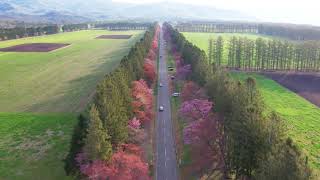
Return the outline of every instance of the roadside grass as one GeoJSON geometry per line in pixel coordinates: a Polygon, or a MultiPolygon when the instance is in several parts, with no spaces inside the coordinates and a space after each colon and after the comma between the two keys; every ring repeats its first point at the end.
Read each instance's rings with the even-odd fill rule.
{"type": "Polygon", "coordinates": [[[96,85],[103,77],[106,74],[114,69],[119,63],[121,59],[130,49],[133,44],[142,37],[144,31],[117,31],[95,30],[82,31],[65,33],[44,36],[27,38],[0,42],[0,48],[26,43],[70,43],[70,46],[50,52],[31,53],[11,52],[0,52],[0,112],[80,112],[85,108],[87,103],[91,98],[96,85]],[[134,35],[130,40],[95,39],[97,36],[106,34],[132,34],[134,35]]]}
{"type": "Polygon", "coordinates": [[[77,121],[75,115],[71,114],[57,114],[39,115],[27,113],[0,113],[0,164],[0,179],[21,180],[19,179],[30,180],[40,180],[44,179],[48,180],[65,179],[72,179],[65,175],[63,160],[67,154],[69,147],[73,127],[77,121]]]}
{"type": "Polygon", "coordinates": [[[276,82],[264,76],[253,73],[236,73],[234,72],[230,75],[235,79],[243,81],[250,76],[255,78],[258,86],[261,91],[262,95],[268,111],[274,110],[282,116],[286,120],[288,129],[288,135],[293,138],[299,147],[308,155],[310,164],[315,170],[319,176],[320,164],[320,109],[302,97],[291,91],[282,86],[276,82]]]}

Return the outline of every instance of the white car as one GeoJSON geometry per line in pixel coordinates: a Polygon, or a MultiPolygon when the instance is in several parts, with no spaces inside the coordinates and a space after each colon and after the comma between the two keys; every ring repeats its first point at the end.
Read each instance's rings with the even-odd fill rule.
{"type": "Polygon", "coordinates": [[[163,87],[163,84],[161,83],[158,84],[160,85],[158,86],[163,87]]]}
{"type": "Polygon", "coordinates": [[[173,97],[177,97],[180,96],[180,93],[176,92],[172,94],[173,97]]]}
{"type": "Polygon", "coordinates": [[[164,107],[162,106],[160,106],[159,109],[159,111],[164,111],[164,107]]]}

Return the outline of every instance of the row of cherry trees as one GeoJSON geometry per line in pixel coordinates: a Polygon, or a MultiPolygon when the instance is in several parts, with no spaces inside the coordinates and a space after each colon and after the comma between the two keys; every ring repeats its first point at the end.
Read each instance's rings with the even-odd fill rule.
{"type": "Polygon", "coordinates": [[[183,130],[184,143],[190,146],[190,150],[192,155],[192,175],[206,179],[282,179],[286,180],[293,179],[309,179],[311,175],[311,171],[308,164],[308,160],[292,141],[285,133],[284,123],[280,117],[275,112],[269,113],[265,111],[264,103],[254,79],[249,78],[244,82],[233,81],[223,70],[219,70],[216,66],[210,66],[204,52],[186,40],[184,36],[172,28],[169,24],[164,24],[177,52],[180,53],[184,64],[191,64],[191,71],[187,76],[187,80],[192,80],[184,84],[181,95],[182,104],[178,112],[186,124],[183,130]]]}
{"type": "Polygon", "coordinates": [[[178,113],[185,125],[183,129],[183,143],[190,147],[191,157],[192,161],[193,173],[202,175],[204,174],[210,176],[218,171],[218,172],[225,173],[224,145],[223,127],[221,123],[221,119],[217,114],[213,112],[214,104],[208,97],[204,88],[199,86],[195,82],[188,80],[192,72],[190,64],[184,64],[180,54],[174,50],[173,51],[177,69],[177,75],[184,85],[181,90],[181,99],[182,103],[179,108],[178,113]]]}
{"type": "MultiPolygon", "coordinates": [[[[178,111],[178,114],[184,125],[182,134],[182,139],[184,146],[190,147],[191,159],[192,174],[196,174],[200,176],[208,174],[211,178],[211,174],[218,172],[219,175],[226,173],[225,168],[224,149],[225,143],[224,145],[223,127],[221,123],[221,118],[213,111],[214,103],[210,101],[205,89],[190,79],[191,78],[192,70],[191,64],[189,64],[184,60],[174,44],[171,44],[173,57],[174,57],[176,68],[176,76],[178,77],[178,81],[183,84],[181,91],[181,104],[178,111]]],[[[165,37],[168,42],[170,42],[170,34],[166,28],[165,37]]],[[[178,83],[176,80],[174,83],[178,83]]]]}
{"type": "Polygon", "coordinates": [[[153,94],[152,87],[155,81],[156,73],[155,62],[158,49],[158,42],[159,26],[155,24],[155,27],[146,33],[143,39],[134,46],[126,57],[123,58],[120,65],[114,72],[107,75],[104,79],[97,87],[96,94],[89,112],[80,116],[78,125],[75,129],[71,150],[67,159],[66,168],[67,173],[75,175],[80,172],[80,176],[90,179],[102,179],[127,180],[138,179],[145,180],[150,179],[149,172],[149,165],[146,161],[146,157],[142,145],[145,141],[147,137],[147,133],[145,126],[152,121],[154,116],[153,109],[153,94]]]}

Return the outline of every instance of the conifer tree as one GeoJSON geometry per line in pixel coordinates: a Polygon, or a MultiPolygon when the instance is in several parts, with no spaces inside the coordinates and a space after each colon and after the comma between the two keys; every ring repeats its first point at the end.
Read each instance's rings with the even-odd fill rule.
{"type": "Polygon", "coordinates": [[[90,113],[90,119],[89,126],[87,130],[88,133],[85,142],[84,150],[85,152],[91,160],[99,160],[97,159],[104,160],[108,160],[111,158],[112,152],[112,146],[110,140],[110,136],[108,135],[108,131],[104,128],[103,127],[101,120],[99,116],[99,113],[94,104],[91,108],[90,113]]]}

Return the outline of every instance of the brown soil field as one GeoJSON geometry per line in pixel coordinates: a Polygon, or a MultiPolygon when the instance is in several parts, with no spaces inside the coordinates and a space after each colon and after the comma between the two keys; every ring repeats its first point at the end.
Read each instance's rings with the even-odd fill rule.
{"type": "Polygon", "coordinates": [[[95,39],[129,39],[133,36],[131,35],[102,35],[100,36],[99,36],[95,39]]]}
{"type": "Polygon", "coordinates": [[[5,48],[0,48],[0,51],[5,52],[48,52],[67,46],[71,44],[67,44],[51,43],[29,43],[27,44],[23,44],[9,47],[5,48]]]}
{"type": "Polygon", "coordinates": [[[274,80],[282,85],[287,88],[303,97],[312,103],[320,107],[320,74],[318,73],[313,73],[291,72],[264,72],[263,75],[274,80]]]}

